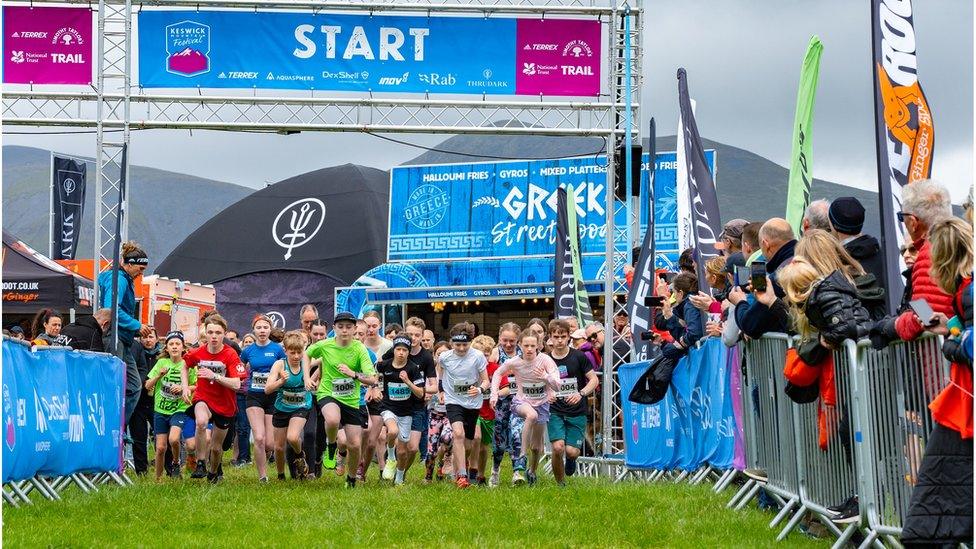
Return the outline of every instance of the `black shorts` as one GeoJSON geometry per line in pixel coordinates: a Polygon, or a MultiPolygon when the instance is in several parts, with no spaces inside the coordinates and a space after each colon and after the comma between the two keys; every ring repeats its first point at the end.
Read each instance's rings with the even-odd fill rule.
{"type": "Polygon", "coordinates": [[[275,411],[274,403],[276,398],[276,394],[269,394],[248,391],[245,400],[245,409],[255,407],[263,409],[266,414],[274,414],[276,410],[275,411]]]}
{"type": "Polygon", "coordinates": [[[479,415],[480,409],[471,409],[455,404],[446,404],[446,414],[451,424],[458,422],[463,424],[465,439],[474,441],[477,422],[479,415]]]}
{"type": "Polygon", "coordinates": [[[295,417],[299,417],[307,420],[309,409],[301,409],[289,412],[287,412],[275,409],[272,419],[272,426],[275,428],[287,428],[291,419],[295,417]]]}
{"type": "Polygon", "coordinates": [[[365,406],[358,408],[353,408],[346,405],[331,397],[326,396],[317,401],[319,410],[322,410],[326,404],[334,403],[339,407],[340,413],[340,426],[351,425],[355,425],[363,427],[367,425],[368,418],[365,406]]]}
{"type": "Polygon", "coordinates": [[[381,416],[383,409],[382,404],[382,400],[378,401],[368,401],[367,399],[366,407],[369,416],[381,416]]]}
{"type": "Polygon", "coordinates": [[[202,403],[206,405],[211,415],[210,419],[210,423],[212,423],[215,429],[225,430],[235,423],[236,419],[234,417],[224,416],[214,412],[206,402],[202,401],[197,401],[187,410],[187,414],[195,420],[196,418],[196,407],[198,403],[202,403]]]}

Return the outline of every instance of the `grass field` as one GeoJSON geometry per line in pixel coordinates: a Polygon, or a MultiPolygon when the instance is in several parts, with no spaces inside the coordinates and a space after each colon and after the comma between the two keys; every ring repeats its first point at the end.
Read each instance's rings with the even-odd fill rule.
{"type": "MultiPolygon", "coordinates": [[[[602,480],[575,478],[562,490],[547,475],[534,487],[459,490],[446,482],[421,485],[416,470],[407,485],[395,488],[372,477],[369,482],[349,491],[333,473],[315,481],[257,483],[253,466],[242,469],[227,468],[227,479],[216,487],[189,478],[157,484],[150,479],[137,479],[135,487],[103,487],[99,493],[86,495],[72,487],[61,502],[48,502],[34,496],[35,506],[3,509],[3,543],[10,547],[266,547],[278,546],[407,547],[561,547],[584,546],[625,547],[774,547],[775,531],[766,528],[772,515],[751,508],[737,513],[724,508],[732,489],[716,497],[707,486],[623,483],[614,485],[602,480]]],[[[791,547],[826,547],[827,542],[813,540],[796,531],[786,542],[791,547]]]]}

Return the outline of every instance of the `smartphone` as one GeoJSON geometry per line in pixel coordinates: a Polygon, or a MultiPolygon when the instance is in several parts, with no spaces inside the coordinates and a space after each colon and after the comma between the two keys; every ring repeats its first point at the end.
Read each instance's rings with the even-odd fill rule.
{"type": "Polygon", "coordinates": [[[752,289],[755,292],[764,292],[766,289],[766,262],[756,262],[751,263],[751,277],[750,277],[752,289]]]}
{"type": "Polygon", "coordinates": [[[647,307],[660,307],[663,305],[664,297],[662,296],[646,296],[644,300],[644,305],[647,307]]]}
{"type": "Polygon", "coordinates": [[[924,298],[910,301],[909,306],[915,313],[924,326],[928,327],[933,326],[938,323],[938,319],[934,318],[934,311],[924,298]]]}
{"type": "Polygon", "coordinates": [[[750,267],[736,265],[734,269],[733,278],[734,276],[734,285],[740,287],[744,287],[748,285],[751,275],[750,267]]]}

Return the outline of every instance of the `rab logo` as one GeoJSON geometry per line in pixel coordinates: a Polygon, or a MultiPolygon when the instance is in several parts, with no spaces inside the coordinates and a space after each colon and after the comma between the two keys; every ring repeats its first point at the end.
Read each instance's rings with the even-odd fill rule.
{"type": "Polygon", "coordinates": [[[211,31],[210,26],[192,21],[183,21],[165,27],[165,32],[167,59],[166,64],[168,72],[187,77],[192,77],[210,72],[210,61],[211,31]]]}
{"type": "Polygon", "coordinates": [[[324,204],[321,200],[314,198],[306,198],[291,203],[281,210],[274,220],[272,228],[272,235],[275,242],[280,246],[287,249],[283,259],[288,260],[292,255],[292,250],[307,243],[317,234],[323,224],[326,209],[324,204]],[[287,219],[287,227],[281,222],[287,219]]]}

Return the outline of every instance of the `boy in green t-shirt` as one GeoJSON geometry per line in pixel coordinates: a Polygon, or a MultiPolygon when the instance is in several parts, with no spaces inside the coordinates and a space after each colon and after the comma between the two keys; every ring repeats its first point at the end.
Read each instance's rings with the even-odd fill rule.
{"type": "MultiPolygon", "coordinates": [[[[359,462],[363,420],[360,408],[360,385],[374,386],[377,382],[377,377],[365,345],[355,339],[356,317],[346,311],[336,315],[334,323],[335,337],[315,343],[305,351],[304,361],[321,360],[321,365],[312,381],[319,383],[316,395],[318,406],[325,420],[327,440],[327,459],[335,459],[338,429],[342,426],[348,449],[348,463],[355,464],[359,462]]],[[[346,479],[347,487],[355,487],[355,468],[351,467],[346,479]]]]}
{"type": "MultiPolygon", "coordinates": [[[[161,481],[168,443],[174,462],[166,465],[167,473],[170,477],[180,478],[179,461],[182,429],[188,418],[186,412],[190,403],[183,399],[183,389],[181,379],[181,370],[183,366],[183,355],[185,348],[184,337],[180,330],[168,333],[165,339],[165,347],[158,360],[149,373],[145,386],[150,393],[154,393],[154,428],[156,453],[155,466],[156,480],[161,481]]],[[[196,368],[192,368],[187,372],[191,391],[195,389],[196,381],[196,368]]]]}

